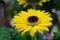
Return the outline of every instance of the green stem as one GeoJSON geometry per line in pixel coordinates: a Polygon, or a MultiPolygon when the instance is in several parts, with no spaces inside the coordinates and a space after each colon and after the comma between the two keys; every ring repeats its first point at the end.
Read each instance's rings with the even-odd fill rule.
{"type": "Polygon", "coordinates": [[[31,36],[31,40],[34,40],[33,36],[32,38],[31,36]]]}
{"type": "Polygon", "coordinates": [[[32,3],[31,5],[33,6],[33,9],[36,9],[36,3],[32,3]]]}
{"type": "MultiPolygon", "coordinates": [[[[36,3],[32,3],[31,5],[33,6],[33,9],[36,9],[36,3]]],[[[31,40],[34,40],[34,37],[31,37],[31,40]]],[[[34,26],[34,25],[33,24],[33,26],[34,26]]]]}

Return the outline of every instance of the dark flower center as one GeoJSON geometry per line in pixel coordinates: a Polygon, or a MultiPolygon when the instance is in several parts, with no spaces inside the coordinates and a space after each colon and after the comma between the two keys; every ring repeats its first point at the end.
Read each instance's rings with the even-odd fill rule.
{"type": "Polygon", "coordinates": [[[38,21],[38,17],[34,16],[30,16],[29,18],[28,16],[28,22],[33,23],[34,23],[38,21]]]}
{"type": "Polygon", "coordinates": [[[41,0],[27,0],[27,2],[32,3],[37,3],[41,0]]]}

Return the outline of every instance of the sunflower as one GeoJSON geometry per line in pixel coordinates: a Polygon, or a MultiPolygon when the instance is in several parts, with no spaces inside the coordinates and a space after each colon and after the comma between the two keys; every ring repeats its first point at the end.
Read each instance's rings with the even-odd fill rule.
{"type": "Polygon", "coordinates": [[[47,1],[51,1],[49,0],[16,0],[18,1],[20,5],[24,5],[25,8],[27,5],[37,4],[41,6],[43,5],[41,4],[46,2],[47,1]]]}
{"type": "Polygon", "coordinates": [[[52,22],[52,18],[50,16],[52,15],[48,13],[50,12],[45,12],[45,10],[42,11],[40,10],[29,9],[27,12],[25,11],[18,12],[20,13],[13,18],[15,28],[18,29],[19,29],[19,32],[20,30],[22,34],[26,34],[24,33],[29,32],[32,37],[34,36],[36,32],[42,33],[43,34],[44,29],[45,31],[49,31],[48,27],[51,27],[52,23],[51,20],[52,22]]]}

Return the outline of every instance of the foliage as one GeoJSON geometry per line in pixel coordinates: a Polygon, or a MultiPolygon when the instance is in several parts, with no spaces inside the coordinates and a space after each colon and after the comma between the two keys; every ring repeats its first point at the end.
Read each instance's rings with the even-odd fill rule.
{"type": "MultiPolygon", "coordinates": [[[[23,35],[19,32],[15,31],[17,30],[13,28],[0,28],[0,40],[32,40],[32,39],[29,33],[27,33],[23,35]]],[[[44,39],[43,39],[43,35],[35,35],[33,39],[36,40],[46,40],[44,39]]]]}
{"type": "Polygon", "coordinates": [[[8,28],[0,28],[0,40],[25,40],[27,39],[23,36],[22,36],[20,32],[18,32],[14,29],[8,28]]]}
{"type": "Polygon", "coordinates": [[[54,40],[60,40],[60,31],[56,32],[54,34],[54,40]]]}
{"type": "MultiPolygon", "coordinates": [[[[17,30],[13,28],[0,28],[0,40],[32,40],[29,33],[27,33],[23,35],[19,32],[15,31],[17,30]]],[[[52,12],[53,7],[54,8],[58,10],[59,8],[60,10],[60,0],[52,0],[49,2],[44,3],[42,7],[38,5],[37,5],[36,9],[46,10],[47,11],[51,13],[53,18],[53,24],[58,24],[59,27],[60,25],[58,19],[58,18],[57,14],[53,13],[52,12]]],[[[31,4],[30,6],[29,4],[27,7],[23,8],[23,5],[19,5],[17,1],[18,0],[11,0],[14,1],[11,6],[11,10],[9,14],[10,14],[11,18],[15,17],[13,16],[15,15],[19,12],[23,10],[25,11],[30,8],[32,8],[31,4]]],[[[35,35],[34,38],[34,40],[46,40],[42,37],[45,35],[35,35]]],[[[56,32],[55,34],[54,32],[54,40],[59,40],[60,38],[60,32],[56,32]]],[[[7,5],[10,5],[11,1],[10,3],[7,5]]],[[[59,29],[60,31],[60,26],[59,29]]],[[[51,29],[50,30],[51,32],[51,29]]]]}

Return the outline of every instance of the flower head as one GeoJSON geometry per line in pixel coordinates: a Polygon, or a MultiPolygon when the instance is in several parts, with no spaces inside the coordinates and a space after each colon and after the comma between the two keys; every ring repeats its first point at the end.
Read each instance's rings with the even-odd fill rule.
{"type": "Polygon", "coordinates": [[[30,9],[26,12],[27,11],[23,11],[19,12],[19,14],[15,16],[13,20],[15,24],[14,25],[16,29],[20,29],[18,30],[22,32],[22,34],[23,34],[29,31],[31,36],[33,37],[36,32],[38,31],[39,33],[43,33],[44,29],[45,31],[49,31],[48,26],[49,28],[52,24],[51,20],[52,22],[52,18],[50,16],[52,15],[48,13],[50,12],[46,12],[43,10],[44,11],[38,10],[30,9]]]}
{"type": "Polygon", "coordinates": [[[28,5],[32,5],[34,2],[34,4],[38,4],[38,5],[42,6],[42,4],[48,1],[51,1],[49,0],[16,0],[18,1],[20,5],[24,5],[24,7],[28,5]]]}

